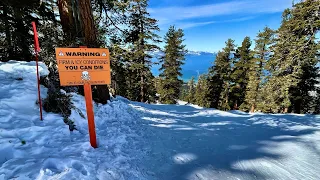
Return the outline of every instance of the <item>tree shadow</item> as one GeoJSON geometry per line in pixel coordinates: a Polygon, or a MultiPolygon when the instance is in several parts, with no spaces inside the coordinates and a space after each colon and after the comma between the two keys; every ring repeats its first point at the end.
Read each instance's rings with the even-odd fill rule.
{"type": "MultiPolygon", "coordinates": [[[[143,107],[141,116],[146,119],[153,119],[153,121],[145,120],[145,126],[149,126],[148,130],[149,140],[144,143],[149,147],[148,157],[145,157],[149,171],[154,172],[154,179],[224,179],[228,178],[253,179],[268,179],[269,177],[259,171],[239,167],[239,162],[243,162],[260,159],[280,160],[284,154],[271,152],[264,149],[272,147],[273,143],[290,142],[298,142],[301,136],[310,135],[319,130],[313,127],[320,121],[316,116],[306,115],[280,115],[252,114],[237,112],[225,112],[212,109],[198,109],[188,106],[188,107],[172,105],[167,106],[136,104],[134,105],[143,107]],[[166,119],[171,121],[163,123],[166,119]]],[[[307,144],[315,151],[318,150],[311,144],[307,144]]]]}

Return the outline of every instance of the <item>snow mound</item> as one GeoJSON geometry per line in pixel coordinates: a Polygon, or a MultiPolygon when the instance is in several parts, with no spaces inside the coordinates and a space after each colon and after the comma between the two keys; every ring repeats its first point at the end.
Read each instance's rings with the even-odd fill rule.
{"type": "MultiPolygon", "coordinates": [[[[5,179],[88,179],[144,179],[140,169],[139,157],[143,155],[140,148],[141,146],[136,142],[142,142],[143,135],[140,126],[142,121],[137,121],[135,111],[121,98],[115,100],[106,105],[101,105],[95,104],[94,108],[95,112],[95,116],[96,130],[99,148],[94,149],[90,146],[87,123],[84,97],[72,93],[72,101],[75,107],[73,110],[70,118],[75,121],[76,127],[79,131],[70,132],[67,125],[64,124],[63,118],[59,115],[44,112],[44,121],[39,120],[39,108],[36,103],[37,99],[36,69],[35,62],[26,62],[10,61],[6,63],[0,63],[0,168],[0,180],[5,179]]],[[[41,75],[47,75],[48,71],[44,63],[39,62],[39,70],[41,75]]],[[[46,97],[47,90],[45,87],[41,86],[42,99],[46,97]]]]}

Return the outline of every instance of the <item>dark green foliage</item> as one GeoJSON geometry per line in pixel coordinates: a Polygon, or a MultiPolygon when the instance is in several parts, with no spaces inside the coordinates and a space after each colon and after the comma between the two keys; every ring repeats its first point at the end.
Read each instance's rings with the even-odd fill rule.
{"type": "Polygon", "coordinates": [[[230,96],[230,102],[229,104],[233,105],[233,109],[238,109],[238,106],[243,104],[244,102],[245,95],[245,91],[247,87],[249,77],[248,74],[250,66],[250,62],[252,58],[251,49],[250,51],[251,43],[250,37],[245,37],[242,43],[242,46],[238,48],[238,55],[240,58],[234,64],[232,72],[230,76],[231,76],[232,82],[230,96]]]}
{"type": "Polygon", "coordinates": [[[192,77],[188,83],[188,93],[186,99],[187,102],[190,103],[195,103],[195,84],[194,77],[192,77]]]}
{"type": "Polygon", "coordinates": [[[71,110],[73,107],[73,105],[71,101],[71,95],[68,95],[60,91],[59,80],[60,79],[56,78],[57,73],[53,71],[56,69],[54,68],[49,68],[49,75],[46,77],[41,77],[40,79],[40,83],[49,89],[48,90],[47,96],[43,101],[43,109],[47,112],[51,112],[59,114],[63,116],[65,123],[67,118],[68,122],[66,123],[71,131],[77,128],[71,123],[69,123],[69,117],[71,114],[71,110]]]}
{"type": "Polygon", "coordinates": [[[77,130],[75,124],[74,125],[74,121],[71,120],[67,117],[63,117],[65,118],[63,119],[65,124],[69,126],[69,129],[70,131],[77,130]]]}
{"type": "MultiPolygon", "coordinates": [[[[75,128],[73,121],[68,118],[73,108],[68,95],[61,93],[60,88],[68,91],[75,88],[60,87],[58,72],[53,48],[61,46],[76,47],[90,41],[89,46],[96,47],[108,47],[110,51],[112,83],[110,89],[113,95],[117,94],[135,101],[148,102],[153,102],[157,100],[156,93],[160,94],[160,102],[174,104],[176,99],[181,99],[200,106],[218,108],[222,110],[239,109],[246,111],[312,113],[320,113],[320,90],[315,84],[319,84],[319,53],[320,45],[316,38],[320,27],[320,0],[306,0],[297,2],[293,8],[284,11],[281,26],[276,32],[267,27],[256,36],[254,50],[250,50],[251,42],[249,37],[245,37],[240,47],[236,48],[234,41],[230,39],[226,42],[226,46],[218,53],[215,61],[208,74],[200,76],[196,85],[193,77],[188,84],[183,84],[181,77],[181,66],[184,60],[185,48],[183,44],[183,30],[170,27],[165,39],[166,45],[164,49],[165,54],[160,60],[162,64],[160,77],[155,78],[151,72],[152,60],[151,52],[159,49],[158,45],[159,41],[157,20],[150,17],[147,11],[148,0],[94,0],[80,7],[71,7],[74,0],[48,1],[30,0],[1,0],[0,5],[0,57],[1,61],[13,59],[29,61],[33,59],[33,39],[31,25],[31,21],[36,21],[41,48],[40,61],[44,61],[48,67],[50,73],[47,78],[42,78],[41,82],[48,87],[48,95],[44,102],[44,108],[48,111],[62,114],[71,131],[75,128]],[[59,2],[71,4],[68,8],[64,8],[66,14],[62,14],[59,2]],[[91,17],[82,17],[83,9],[91,17]]],[[[97,102],[106,103],[109,98],[108,86],[93,86],[93,97],[97,102]]],[[[83,88],[79,87],[78,92],[83,94],[83,88]]]]}
{"type": "MultiPolygon", "coordinates": [[[[69,119],[69,117],[71,114],[71,109],[73,105],[72,106],[71,100],[71,96],[57,91],[55,91],[47,94],[46,100],[45,98],[43,102],[43,107],[46,112],[50,112],[57,113],[62,115],[64,119],[64,122],[69,126],[69,130],[72,131],[76,129],[73,121],[69,119]]],[[[49,92],[50,90],[52,88],[49,88],[49,92]]]]}
{"type": "Polygon", "coordinates": [[[216,59],[213,66],[209,69],[208,82],[209,90],[208,97],[207,97],[210,103],[210,107],[214,108],[218,108],[219,104],[220,95],[222,91],[223,80],[220,76],[221,70],[222,70],[220,65],[225,53],[220,51],[217,54],[216,59]]]}
{"type": "Polygon", "coordinates": [[[148,53],[160,48],[155,44],[159,42],[159,36],[154,33],[159,30],[157,24],[157,20],[151,18],[147,11],[148,1],[146,0],[135,0],[130,3],[128,10],[128,15],[129,29],[126,30],[125,37],[125,41],[129,46],[131,51],[130,54],[130,58],[128,61],[128,70],[130,73],[128,81],[128,97],[133,100],[144,102],[155,96],[155,90],[153,84],[153,76],[150,69],[152,64],[151,60],[152,56],[148,53]]]}
{"type": "Polygon", "coordinates": [[[266,61],[270,58],[271,51],[270,53],[270,47],[273,43],[274,36],[275,32],[271,29],[265,26],[264,31],[258,33],[257,38],[255,41],[254,56],[248,63],[249,67],[248,72],[248,83],[246,88],[245,97],[245,102],[241,105],[240,109],[245,111],[249,111],[254,112],[255,109],[258,105],[260,109],[266,106],[262,105],[261,104],[261,98],[262,100],[261,92],[262,94],[261,88],[265,80],[263,71],[265,70],[265,65],[266,61]]]}
{"type": "Polygon", "coordinates": [[[319,82],[315,79],[318,77],[318,68],[316,65],[318,61],[317,57],[318,45],[315,39],[316,34],[319,30],[320,26],[319,12],[320,8],[320,2],[315,0],[306,0],[306,1],[295,4],[293,9],[288,9],[284,11],[282,24],[278,31],[278,36],[276,44],[273,49],[274,55],[269,62],[268,66],[272,74],[265,88],[269,90],[265,91],[270,93],[267,97],[268,101],[264,103],[271,103],[273,111],[286,113],[290,110],[297,113],[307,113],[311,108],[309,102],[314,98],[309,96],[309,91],[315,90],[315,86],[313,86],[319,82]]]}
{"type": "Polygon", "coordinates": [[[234,40],[230,39],[229,38],[227,42],[226,43],[226,47],[222,49],[224,53],[221,60],[222,60],[219,65],[221,67],[220,78],[223,79],[222,89],[220,94],[219,103],[219,109],[224,110],[230,110],[230,95],[232,79],[231,78],[231,66],[234,61],[235,55],[234,57],[235,47],[234,40]]]}
{"type": "Polygon", "coordinates": [[[23,60],[31,61],[32,57],[31,50],[31,45],[33,45],[33,36],[28,32],[32,30],[31,22],[36,21],[40,25],[46,21],[55,21],[55,16],[53,11],[51,7],[53,1],[47,1],[41,2],[37,0],[32,0],[28,1],[24,0],[20,1],[16,0],[4,0],[0,2],[1,11],[0,22],[0,31],[2,35],[0,37],[0,48],[1,46],[0,58],[3,62],[10,59],[23,60]]]}
{"type": "Polygon", "coordinates": [[[17,77],[19,78],[15,78],[15,80],[20,81],[24,80],[23,79],[22,77],[17,77]]]}
{"type": "Polygon", "coordinates": [[[184,34],[181,28],[177,30],[174,26],[171,26],[168,31],[164,39],[166,44],[164,50],[165,55],[161,58],[160,62],[162,63],[162,67],[160,69],[161,73],[160,76],[162,80],[160,91],[157,92],[160,94],[160,102],[167,104],[175,104],[177,99],[179,98],[180,91],[183,81],[180,79],[182,75],[181,72],[181,67],[184,63],[185,55],[186,51],[185,49],[185,45],[182,44],[184,39],[183,38],[184,34]]]}
{"type": "Polygon", "coordinates": [[[187,101],[188,93],[188,88],[187,84],[183,84],[180,90],[179,99],[183,101],[187,101]]]}
{"type": "Polygon", "coordinates": [[[26,141],[25,140],[21,140],[21,144],[24,145],[26,144],[26,141]]]}
{"type": "Polygon", "coordinates": [[[195,103],[200,106],[203,107],[210,107],[210,101],[209,103],[207,96],[208,98],[209,89],[207,77],[207,75],[203,74],[205,75],[200,75],[196,86],[195,95],[195,103]]]}
{"type": "Polygon", "coordinates": [[[226,46],[222,51],[218,52],[216,59],[214,63],[213,67],[210,68],[208,78],[209,83],[208,86],[209,91],[208,94],[208,100],[210,103],[210,107],[217,108],[224,110],[230,110],[230,95],[232,79],[231,78],[231,66],[234,61],[235,55],[234,57],[235,51],[235,49],[234,40],[230,39],[226,42],[226,46]]]}
{"type": "Polygon", "coordinates": [[[112,44],[110,49],[111,55],[110,53],[111,63],[111,67],[112,71],[111,74],[112,82],[112,86],[115,91],[115,94],[120,95],[126,97],[128,96],[127,91],[127,77],[129,76],[129,72],[125,65],[125,63],[129,58],[125,49],[121,48],[120,46],[116,44],[112,44]]]}
{"type": "Polygon", "coordinates": [[[43,104],[44,110],[47,112],[59,113],[60,114],[64,117],[69,117],[71,114],[71,109],[72,105],[70,101],[70,96],[60,92],[60,93],[55,92],[55,93],[49,93],[46,99],[44,99],[43,104]]]}

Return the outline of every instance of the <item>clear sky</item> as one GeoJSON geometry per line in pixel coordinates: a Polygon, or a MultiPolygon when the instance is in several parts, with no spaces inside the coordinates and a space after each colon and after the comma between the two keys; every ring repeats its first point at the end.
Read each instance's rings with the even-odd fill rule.
{"type": "Polygon", "coordinates": [[[276,29],[280,26],[281,16],[283,10],[292,6],[292,0],[149,0],[149,11],[152,17],[158,19],[159,26],[161,30],[160,35],[163,36],[167,31],[169,26],[173,25],[184,30],[185,34],[185,43],[188,50],[205,51],[216,52],[224,47],[224,43],[229,37],[235,40],[237,45],[240,45],[245,36],[250,36],[253,40],[258,32],[266,26],[276,29]]]}

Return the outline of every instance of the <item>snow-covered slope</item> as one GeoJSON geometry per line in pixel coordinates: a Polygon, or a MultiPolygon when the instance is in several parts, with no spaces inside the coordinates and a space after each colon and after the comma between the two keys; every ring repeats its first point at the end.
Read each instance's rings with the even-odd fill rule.
{"type": "MultiPolygon", "coordinates": [[[[33,62],[25,63],[12,61],[8,63],[0,63],[0,179],[133,179],[260,179],[320,179],[320,116],[302,115],[289,114],[285,115],[250,114],[239,111],[226,112],[189,105],[182,101],[179,105],[152,105],[129,101],[119,96],[107,105],[95,105],[95,118],[99,148],[95,149],[90,147],[87,129],[87,121],[79,115],[78,110],[73,111],[71,117],[75,122],[79,131],[69,132],[68,127],[64,124],[61,116],[50,113],[45,113],[43,122],[39,121],[37,104],[35,67],[33,62]]],[[[72,102],[85,116],[85,105],[83,96],[73,94],[72,102]]],[[[42,63],[40,69],[43,75],[48,73],[42,63]]],[[[42,87],[43,97],[46,93],[46,89],[42,87]]]]}
{"type": "MultiPolygon", "coordinates": [[[[129,106],[125,102],[117,100],[105,106],[95,105],[95,118],[97,134],[99,145],[99,149],[94,149],[90,146],[86,119],[82,118],[76,110],[73,111],[71,117],[75,122],[76,126],[79,131],[70,132],[68,128],[64,123],[62,117],[58,115],[50,113],[44,113],[44,121],[39,121],[39,111],[36,103],[37,97],[36,73],[35,62],[27,63],[23,62],[10,61],[9,63],[0,63],[0,173],[0,179],[57,179],[144,179],[142,173],[144,170],[140,168],[140,158],[143,154],[138,143],[143,141],[144,136],[140,127],[139,121],[136,121],[136,112],[129,106]]],[[[84,97],[74,94],[73,99],[74,105],[86,116],[84,97]]],[[[44,64],[41,63],[40,73],[44,75],[48,73],[44,64]]],[[[42,87],[42,97],[46,97],[46,88],[42,87]]]]}

